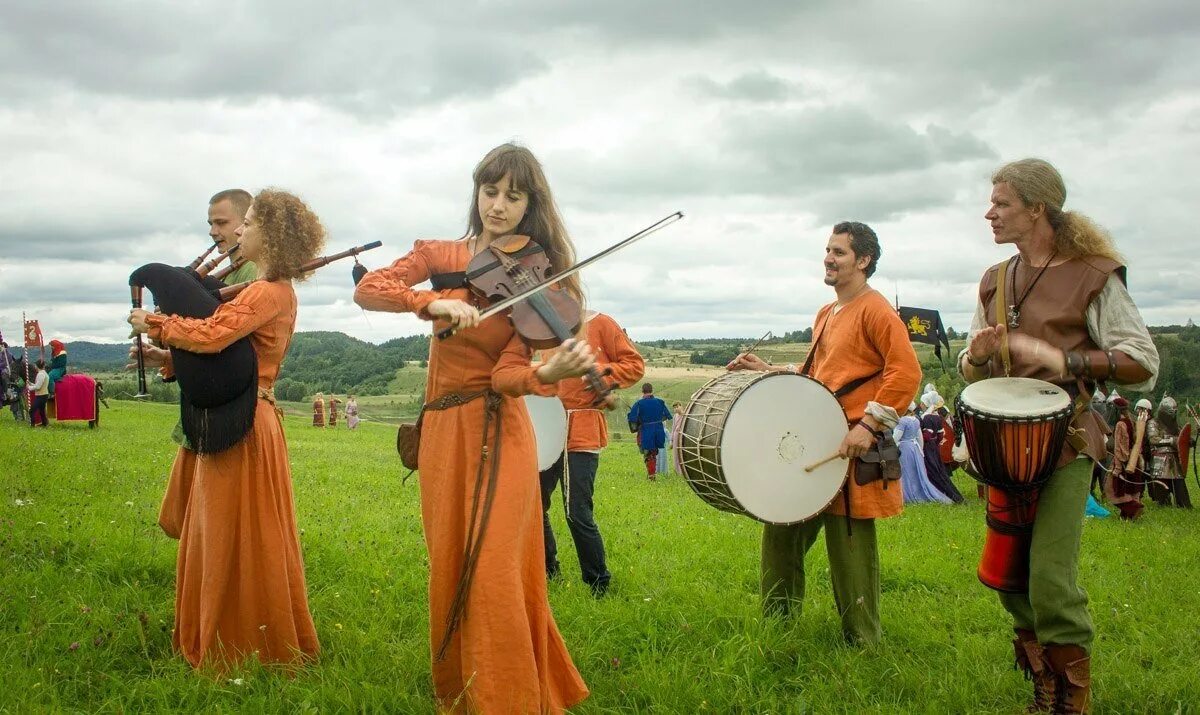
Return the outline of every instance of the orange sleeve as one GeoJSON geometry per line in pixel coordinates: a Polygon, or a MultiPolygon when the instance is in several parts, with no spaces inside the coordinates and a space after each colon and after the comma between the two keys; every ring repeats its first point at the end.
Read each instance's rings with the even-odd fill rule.
{"type": "Polygon", "coordinates": [[[415,290],[411,287],[429,280],[433,272],[430,260],[433,241],[418,240],[414,244],[413,250],[387,267],[368,272],[356,286],[354,297],[356,303],[367,310],[393,312],[411,312],[426,320],[434,319],[425,310],[429,304],[441,297],[437,291],[427,290],[415,290]]]}
{"type": "Polygon", "coordinates": [[[627,388],[641,380],[645,372],[645,361],[626,334],[615,321],[607,316],[603,316],[605,320],[602,334],[603,348],[610,361],[604,366],[611,369],[611,378],[618,383],[619,388],[627,388]]]}
{"type": "Polygon", "coordinates": [[[231,301],[220,305],[210,317],[201,319],[151,314],[146,317],[151,327],[150,336],[162,343],[198,353],[218,353],[275,318],[279,312],[279,305],[275,300],[269,283],[265,281],[255,281],[231,301]]]}
{"type": "Polygon", "coordinates": [[[492,371],[492,388],[503,395],[517,397],[529,394],[544,396],[555,396],[557,392],[557,383],[543,384],[536,374],[536,370],[542,364],[535,365],[531,364],[532,352],[515,331],[502,352],[492,371]]]}
{"type": "Polygon", "coordinates": [[[163,365],[159,370],[160,377],[165,380],[169,380],[175,377],[172,354],[168,352],[163,365]]]}
{"type": "Polygon", "coordinates": [[[884,359],[884,368],[881,383],[872,400],[880,404],[894,408],[902,416],[918,390],[922,375],[922,370],[909,338],[908,331],[893,309],[884,300],[878,306],[873,306],[866,311],[865,322],[866,333],[884,359]]]}

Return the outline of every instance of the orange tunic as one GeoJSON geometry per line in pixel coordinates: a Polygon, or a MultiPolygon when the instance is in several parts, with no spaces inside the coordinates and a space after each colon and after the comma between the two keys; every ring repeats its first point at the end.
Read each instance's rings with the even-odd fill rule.
{"type": "MultiPolygon", "coordinates": [[[[211,664],[219,667],[255,654],[263,662],[290,662],[319,653],[319,644],[307,602],[304,570],[295,517],[286,442],[279,416],[269,401],[258,399],[253,428],[237,446],[217,454],[193,454],[194,472],[181,525],[177,573],[174,645],[192,665],[211,664]]],[[[258,387],[269,391],[275,380],[295,327],[297,301],[290,282],[256,281],[230,302],[222,305],[208,320],[150,315],[151,335],[166,344],[201,353],[216,353],[249,334],[258,359],[258,387]]],[[[181,448],[177,468],[185,457],[181,448]]]]}
{"type": "MultiPolygon", "coordinates": [[[[880,374],[838,400],[852,424],[864,417],[867,401],[891,407],[902,415],[918,389],[922,373],[906,329],[894,309],[883,295],[869,288],[833,314],[834,302],[821,308],[814,321],[814,341],[816,347],[811,374],[834,392],[850,382],[882,370],[880,374]]],[[[885,488],[883,480],[860,486],[849,478],[851,517],[860,519],[881,518],[900,514],[903,509],[902,490],[897,482],[885,488]]],[[[845,515],[844,498],[840,493],[826,510],[832,514],[845,515]]]]}
{"type": "MultiPolygon", "coordinates": [[[[461,625],[451,640],[445,657],[432,665],[435,696],[448,709],[457,699],[465,709],[489,713],[560,712],[583,700],[589,693],[572,661],[551,614],[548,604],[536,450],[531,422],[520,396],[527,394],[553,395],[555,390],[537,379],[530,352],[504,316],[494,316],[475,328],[431,343],[425,401],[451,393],[471,392],[490,387],[504,396],[500,409],[502,429],[498,445],[488,445],[491,456],[499,459],[497,491],[461,625]]],[[[441,643],[461,570],[483,440],[484,400],[478,398],[462,406],[424,413],[420,447],[420,478],[423,528],[430,559],[430,637],[433,650],[441,643]]],[[[426,320],[433,319],[424,309],[437,298],[473,299],[467,289],[412,290],[435,274],[464,271],[471,257],[464,241],[417,241],[412,251],[388,267],[368,273],[358,284],[354,300],[365,309],[415,313],[426,320]]],[[[447,327],[444,321],[434,320],[434,331],[447,327]]]]}
{"type": "MultiPolygon", "coordinates": [[[[601,369],[607,368],[612,371],[604,380],[617,383],[618,388],[626,388],[640,381],[645,371],[645,361],[623,330],[609,315],[594,312],[587,320],[587,340],[595,355],[597,366],[601,369]]],[[[608,433],[605,412],[592,406],[594,395],[583,378],[570,378],[558,382],[557,393],[567,411],[568,421],[567,451],[597,451],[608,445],[608,433]]]]}

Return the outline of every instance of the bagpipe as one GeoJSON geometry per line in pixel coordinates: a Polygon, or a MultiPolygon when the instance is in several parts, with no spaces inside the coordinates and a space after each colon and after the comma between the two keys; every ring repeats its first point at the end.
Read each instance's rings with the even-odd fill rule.
{"type": "MultiPolygon", "coordinates": [[[[215,454],[230,448],[243,439],[253,425],[257,399],[257,358],[248,335],[218,353],[204,354],[169,346],[175,377],[180,387],[180,412],[183,431],[193,450],[202,454],[215,454]]],[[[188,266],[180,267],[159,263],[145,264],[129,275],[132,307],[141,309],[144,289],[150,290],[159,312],[180,317],[201,319],[211,317],[222,303],[231,300],[251,282],[225,286],[217,277],[237,269],[236,246],[206,263],[202,263],[213,247],[188,266]],[[231,255],[231,265],[219,274],[211,273],[216,266],[231,255]]],[[[337,260],[379,247],[382,242],[376,241],[304,263],[301,271],[308,272],[337,260]]],[[[139,398],[146,396],[147,388],[141,335],[136,336],[139,398]]]]}

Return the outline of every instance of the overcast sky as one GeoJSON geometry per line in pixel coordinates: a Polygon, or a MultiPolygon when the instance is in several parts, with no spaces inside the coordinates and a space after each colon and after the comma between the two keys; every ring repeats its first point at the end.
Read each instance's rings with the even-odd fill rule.
{"type": "MultiPolygon", "coordinates": [[[[119,342],[127,333],[128,273],[146,262],[185,263],[207,247],[206,199],[221,188],[280,186],[303,196],[330,228],[329,252],[376,239],[385,245],[362,259],[376,268],[407,252],[416,238],[457,238],[465,229],[473,166],[488,149],[510,139],[526,144],[540,157],[581,256],[586,256],[678,209],[687,218],[584,274],[591,305],[616,317],[634,337],[747,336],[805,328],[832,293],[820,280],[823,248],[833,222],[863,220],[878,230],[884,253],[872,285],[904,304],[938,308],[948,326],[967,327],[980,273],[1008,253],[993,245],[986,221],[991,169],[1008,160],[1036,155],[1056,163],[1068,182],[1067,208],[1088,213],[1109,229],[1128,260],[1130,289],[1149,324],[1179,323],[1200,316],[1196,206],[1200,188],[1200,5],[1194,2],[956,3],[614,0],[587,4],[549,0],[455,3],[236,1],[226,7],[199,2],[0,0],[0,331],[16,343],[22,309],[40,320],[48,337],[119,342]]],[[[428,329],[412,316],[362,312],[351,301],[350,264],[340,262],[301,286],[298,330],[339,330],[374,343],[428,329]]]]}

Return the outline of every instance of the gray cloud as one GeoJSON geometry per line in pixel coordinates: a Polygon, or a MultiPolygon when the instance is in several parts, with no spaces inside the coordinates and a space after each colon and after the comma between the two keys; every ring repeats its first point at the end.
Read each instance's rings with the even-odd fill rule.
{"type": "MultiPolygon", "coordinates": [[[[536,0],[449,6],[373,2],[305,7],[273,0],[222,8],[131,0],[105,4],[74,2],[9,4],[0,34],[0,312],[0,325],[14,331],[22,307],[37,311],[51,331],[121,339],[125,279],[132,268],[150,261],[184,263],[205,247],[204,202],[219,187],[282,185],[304,195],[330,228],[330,251],[378,238],[388,245],[363,260],[376,268],[406,251],[415,237],[453,237],[461,233],[471,167],[484,150],[513,136],[528,143],[543,161],[581,256],[679,208],[689,219],[585,275],[595,306],[611,311],[638,336],[743,334],[804,327],[830,294],[819,278],[819,261],[830,224],[848,217],[872,222],[886,245],[876,285],[888,293],[899,282],[902,302],[938,307],[950,324],[965,328],[978,275],[1007,252],[991,245],[983,220],[990,169],[1003,160],[1033,153],[1053,160],[1068,179],[1071,206],[1096,216],[1130,257],[1132,289],[1151,322],[1183,322],[1200,302],[1195,280],[1191,223],[1200,85],[1195,49],[1200,9],[1174,0],[1137,4],[1064,2],[1004,13],[989,6],[869,2],[664,4],[620,0],[595,6],[536,0]]],[[[376,342],[426,328],[411,316],[365,314],[349,302],[348,264],[328,267],[300,288],[300,329],[342,330],[376,342]]]]}
{"type": "Polygon", "coordinates": [[[78,0],[70,2],[12,4],[5,9],[6,21],[0,35],[0,91],[12,98],[29,97],[49,84],[90,93],[131,97],[202,99],[232,99],[268,96],[319,100],[365,116],[406,111],[417,105],[475,93],[489,94],[546,69],[547,65],[526,43],[498,41],[485,13],[458,15],[451,6],[437,4],[358,3],[345,6],[280,2],[242,5],[238,9],[150,2],[94,3],[78,0]],[[462,32],[437,31],[461,23],[462,32]]]}
{"type": "Polygon", "coordinates": [[[702,97],[738,101],[772,103],[800,97],[804,92],[803,87],[762,69],[738,75],[724,83],[707,76],[690,77],[685,83],[702,97]]]}

